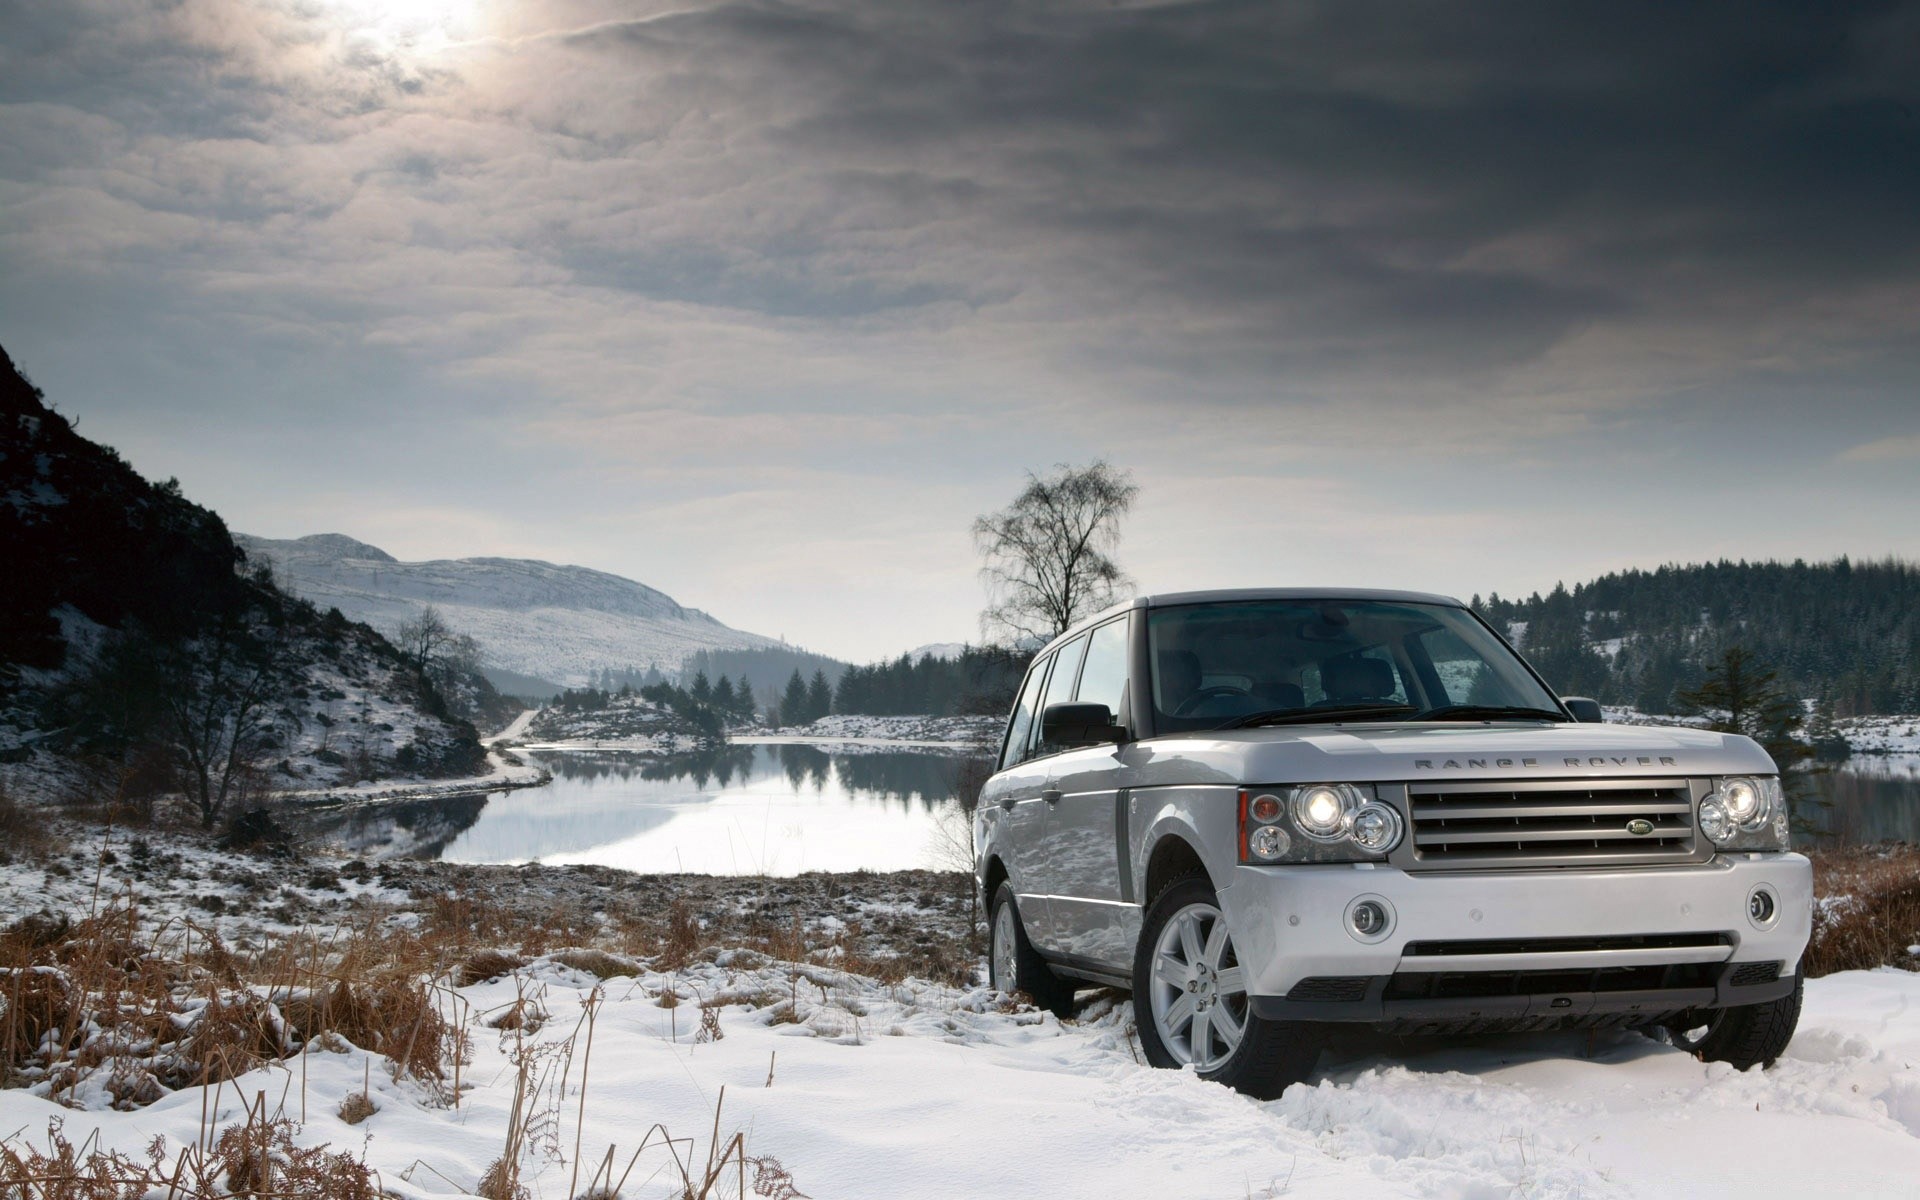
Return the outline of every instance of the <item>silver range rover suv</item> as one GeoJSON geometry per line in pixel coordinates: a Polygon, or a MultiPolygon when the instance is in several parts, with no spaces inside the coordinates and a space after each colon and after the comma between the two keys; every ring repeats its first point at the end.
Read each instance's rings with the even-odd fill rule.
{"type": "Polygon", "coordinates": [[[1659,1034],[1700,1056],[1745,1067],[1773,1060],[1798,1021],[1811,903],[1810,862],[1788,851],[1788,817],[1775,763],[1748,738],[1687,728],[1604,725],[1593,701],[1559,697],[1496,632],[1454,599],[1413,593],[1284,589],[1143,597],[1084,622],[1042,649],[1026,675],[974,822],[980,886],[990,914],[990,982],[1064,1015],[1081,983],[1131,988],[1143,1051],[1158,1066],[1185,1066],[1255,1096],[1270,1097],[1311,1072],[1329,1025],[1347,1021],[1415,1035],[1623,1025],[1659,1034]]]}

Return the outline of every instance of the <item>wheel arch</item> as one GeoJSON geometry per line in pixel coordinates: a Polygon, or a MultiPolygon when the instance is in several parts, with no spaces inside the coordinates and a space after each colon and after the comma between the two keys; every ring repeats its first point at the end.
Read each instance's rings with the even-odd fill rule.
{"type": "Polygon", "coordinates": [[[1146,861],[1141,898],[1142,905],[1149,905],[1166,886],[1185,876],[1196,875],[1217,887],[1198,847],[1199,840],[1191,830],[1176,827],[1159,831],[1151,842],[1146,861]]]}

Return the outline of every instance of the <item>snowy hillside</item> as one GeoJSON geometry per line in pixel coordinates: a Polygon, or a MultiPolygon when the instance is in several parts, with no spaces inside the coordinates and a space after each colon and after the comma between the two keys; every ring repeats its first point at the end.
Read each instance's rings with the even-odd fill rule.
{"type": "Polygon", "coordinates": [[[778,646],[776,639],[732,629],[700,610],[684,607],[665,594],[623,577],[586,568],[522,559],[488,557],[403,563],[380,549],[337,533],[275,541],[238,534],[234,538],[253,560],[270,559],[280,583],[324,609],[336,606],[348,617],[390,632],[432,604],[454,629],[478,639],[489,665],[570,685],[587,684],[598,669],[657,666],[671,672],[694,650],[778,646]]]}

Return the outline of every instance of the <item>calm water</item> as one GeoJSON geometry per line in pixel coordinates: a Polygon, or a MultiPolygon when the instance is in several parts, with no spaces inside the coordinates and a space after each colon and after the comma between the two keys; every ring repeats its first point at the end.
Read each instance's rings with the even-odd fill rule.
{"type": "MultiPolygon", "coordinates": [[[[594,863],[645,872],[793,874],[810,870],[885,870],[962,864],[943,829],[965,837],[965,818],[955,820],[957,797],[970,771],[975,789],[985,772],[962,758],[918,751],[836,756],[810,746],[736,746],[702,755],[663,759],[613,753],[554,753],[535,756],[555,774],[550,786],[491,794],[385,804],[316,815],[314,831],[361,855],[399,854],[474,863],[594,863]]],[[[1820,803],[1801,807],[1802,822],[1821,832],[1797,837],[1805,845],[1920,839],[1920,756],[1862,757],[1812,780],[1820,803]]]]}
{"type": "Polygon", "coordinates": [[[1920,755],[1895,755],[1887,756],[1854,756],[1840,769],[1815,775],[1812,788],[1821,803],[1802,807],[1803,822],[1812,825],[1825,836],[1803,839],[1812,844],[1856,844],[1890,840],[1920,842],[1920,755]]]}
{"type": "Polygon", "coordinates": [[[950,755],[902,752],[834,756],[810,746],[735,746],[705,754],[664,759],[604,752],[534,755],[555,776],[549,786],[408,806],[384,806],[352,815],[331,831],[334,839],[363,854],[401,853],[465,863],[590,863],[646,872],[794,874],[806,871],[888,870],[957,865],[943,848],[942,823],[965,838],[968,826],[955,800],[967,761],[950,755]]]}

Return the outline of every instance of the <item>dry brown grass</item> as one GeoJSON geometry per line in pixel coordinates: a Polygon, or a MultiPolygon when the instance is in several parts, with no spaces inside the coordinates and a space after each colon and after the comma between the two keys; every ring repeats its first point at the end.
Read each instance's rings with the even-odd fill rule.
{"type": "Polygon", "coordinates": [[[462,987],[502,977],[527,966],[528,959],[492,947],[471,952],[454,971],[454,985],[462,987]]]}
{"type": "Polygon", "coordinates": [[[377,1113],[378,1108],[365,1091],[350,1093],[344,1097],[337,1111],[338,1118],[348,1125],[358,1125],[377,1113]]]}
{"type": "Polygon", "coordinates": [[[102,1149],[89,1140],[76,1148],[66,1136],[59,1118],[50,1121],[44,1149],[14,1137],[0,1144],[0,1194],[12,1200],[128,1200],[135,1197],[164,1196],[181,1200],[320,1198],[327,1200],[379,1200],[383,1195],[370,1169],[348,1154],[295,1145],[293,1124],[285,1118],[268,1119],[263,1095],[249,1108],[247,1121],[231,1125],[167,1158],[162,1138],[153,1141],[142,1159],[102,1149]]]}
{"type": "Polygon", "coordinates": [[[1812,940],[1804,957],[1808,976],[1888,965],[1920,970],[1920,958],[1908,953],[1908,948],[1920,944],[1920,847],[1904,844],[1828,849],[1813,852],[1816,903],[1812,940]]]}

